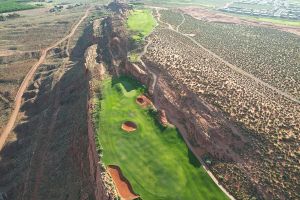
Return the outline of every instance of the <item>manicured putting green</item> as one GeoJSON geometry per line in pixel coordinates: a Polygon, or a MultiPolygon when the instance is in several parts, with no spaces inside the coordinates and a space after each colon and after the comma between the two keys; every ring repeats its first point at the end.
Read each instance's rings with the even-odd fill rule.
{"type": "Polygon", "coordinates": [[[135,33],[134,34],[132,37],[134,40],[138,41],[149,35],[152,31],[156,25],[156,22],[150,10],[132,10],[130,14],[127,21],[127,25],[129,30],[135,33]]]}
{"type": "Polygon", "coordinates": [[[164,128],[158,124],[150,110],[141,108],[136,102],[136,98],[143,93],[144,88],[135,81],[127,77],[120,77],[122,78],[112,80],[108,79],[103,82],[101,107],[97,137],[97,141],[102,144],[103,152],[103,156],[102,160],[107,165],[116,165],[120,167],[124,175],[130,182],[135,193],[139,194],[143,200],[150,200],[163,199],[170,200],[174,199],[183,200],[219,200],[228,199],[223,192],[214,183],[194,156],[188,149],[180,135],[175,128],[164,128]],[[121,129],[121,124],[126,121],[131,121],[137,124],[137,130],[129,134],[125,132],[121,129]]]}

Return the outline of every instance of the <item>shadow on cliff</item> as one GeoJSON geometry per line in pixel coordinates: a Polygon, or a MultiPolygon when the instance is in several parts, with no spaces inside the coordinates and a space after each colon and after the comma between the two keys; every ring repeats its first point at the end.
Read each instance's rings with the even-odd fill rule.
{"type": "MultiPolygon", "coordinates": [[[[65,73],[57,71],[53,72],[42,79],[35,77],[33,83],[29,86],[28,90],[37,90],[38,92],[34,98],[24,97],[25,102],[20,109],[24,116],[14,129],[15,137],[3,149],[0,153],[0,194],[6,194],[9,200],[20,199],[53,199],[57,200],[78,199],[97,199],[94,195],[94,184],[91,180],[88,156],[87,111],[88,87],[88,82],[84,65],[84,53],[87,47],[92,44],[90,32],[92,28],[89,26],[77,42],[70,55],[70,61],[74,62],[71,66],[67,66],[65,73]],[[61,77],[57,78],[59,72],[61,77]]],[[[41,68],[38,73],[42,72],[43,68],[41,68]]]]}

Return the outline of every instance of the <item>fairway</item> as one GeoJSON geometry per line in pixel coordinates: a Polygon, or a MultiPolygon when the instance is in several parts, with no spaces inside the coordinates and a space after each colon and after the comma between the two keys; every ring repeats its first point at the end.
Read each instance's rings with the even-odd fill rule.
{"type": "Polygon", "coordinates": [[[150,34],[156,25],[156,22],[150,10],[133,10],[135,11],[131,11],[127,21],[127,25],[128,29],[134,33],[134,35],[132,37],[134,40],[139,41],[150,34]]]}
{"type": "Polygon", "coordinates": [[[173,199],[186,200],[208,200],[212,199],[217,200],[223,200],[227,198],[223,192],[214,183],[194,156],[188,149],[180,135],[175,128],[165,128],[159,125],[149,110],[150,109],[144,109],[136,103],[136,98],[143,93],[144,88],[135,81],[127,77],[123,77],[113,80],[109,78],[103,81],[102,88],[102,97],[100,106],[97,137],[98,147],[101,143],[103,155],[102,160],[106,165],[116,165],[120,167],[124,175],[129,181],[135,193],[141,196],[142,200],[149,200],[164,199],[169,200],[173,199]],[[122,124],[127,121],[133,121],[136,125],[138,129],[129,134],[121,129],[122,124]]]}

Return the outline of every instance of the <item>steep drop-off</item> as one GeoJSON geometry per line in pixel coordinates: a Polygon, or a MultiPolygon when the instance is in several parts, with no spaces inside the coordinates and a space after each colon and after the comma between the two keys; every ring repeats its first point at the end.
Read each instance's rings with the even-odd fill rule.
{"type": "Polygon", "coordinates": [[[77,41],[75,47],[70,50],[70,57],[66,57],[69,52],[65,52],[68,48],[69,42],[64,43],[59,47],[53,50],[47,57],[45,62],[40,66],[23,97],[21,111],[18,116],[18,123],[10,135],[6,144],[0,154],[1,158],[0,163],[0,196],[11,200],[18,199],[53,199],[57,200],[76,199],[93,199],[100,200],[111,199],[104,189],[104,185],[101,178],[98,155],[96,151],[93,130],[90,123],[91,119],[88,107],[89,103],[88,98],[89,94],[88,83],[89,77],[86,72],[84,55],[87,48],[96,42],[93,34],[92,25],[87,23],[81,28],[83,34],[72,39],[77,41]]]}

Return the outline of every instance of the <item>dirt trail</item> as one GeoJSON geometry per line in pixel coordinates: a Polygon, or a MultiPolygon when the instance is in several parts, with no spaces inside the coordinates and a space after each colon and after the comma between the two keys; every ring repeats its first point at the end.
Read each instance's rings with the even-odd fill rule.
{"type": "Polygon", "coordinates": [[[184,15],[181,13],[181,15],[183,19],[181,23],[176,27],[176,31],[179,32],[179,30],[180,26],[184,24],[186,19],[184,15]]]}
{"type": "Polygon", "coordinates": [[[141,58],[146,53],[148,48],[152,42],[150,39],[146,45],[145,45],[142,53],[140,53],[139,58],[140,58],[140,62],[144,68],[148,70],[148,72],[152,75],[153,79],[153,81],[150,88],[149,87],[149,91],[150,91],[154,92],[157,81],[157,75],[150,70],[146,65],[141,58]]]}
{"type": "MultiPolygon", "coordinates": [[[[145,55],[149,46],[151,45],[152,41],[149,39],[147,42],[147,43],[144,47],[142,52],[139,54],[139,58],[140,62],[144,68],[148,70],[148,72],[152,75],[153,79],[153,81],[150,88],[149,89],[150,94],[152,91],[152,93],[154,92],[157,81],[157,75],[150,70],[146,65],[141,58],[145,55]]],[[[159,12],[156,10],[157,15],[159,15],[159,12]]],[[[169,27],[169,28],[173,28],[171,27],[173,26],[169,27]]],[[[158,27],[158,24],[157,25],[158,27]]]]}
{"type": "Polygon", "coordinates": [[[22,101],[22,97],[37,69],[40,65],[44,62],[48,52],[52,49],[64,42],[74,35],[75,32],[79,26],[89,14],[90,8],[89,8],[74,27],[73,26],[69,34],[60,40],[56,42],[56,43],[41,51],[41,56],[38,62],[33,66],[25,77],[19,89],[15,98],[15,105],[13,109],[13,111],[8,122],[3,131],[0,137],[0,151],[1,151],[9,134],[13,128],[17,118],[21,105],[22,101]]]}
{"type": "MultiPolygon", "coordinates": [[[[174,30],[173,28],[169,28],[170,30],[175,32],[179,34],[184,37],[185,37],[189,39],[195,44],[202,49],[217,59],[225,64],[230,68],[236,72],[245,76],[252,79],[254,81],[274,91],[279,94],[296,103],[300,104],[300,100],[297,99],[293,96],[285,92],[280,90],[273,86],[261,80],[253,75],[249,73],[230,63],[219,56],[210,50],[206,48],[196,41],[196,40],[189,36],[177,30],[174,30]]],[[[166,24],[170,27],[170,24],[169,24],[160,20],[160,15],[156,15],[158,16],[158,21],[162,23],[166,24]]],[[[184,15],[183,16],[185,19],[184,15]]]]}

